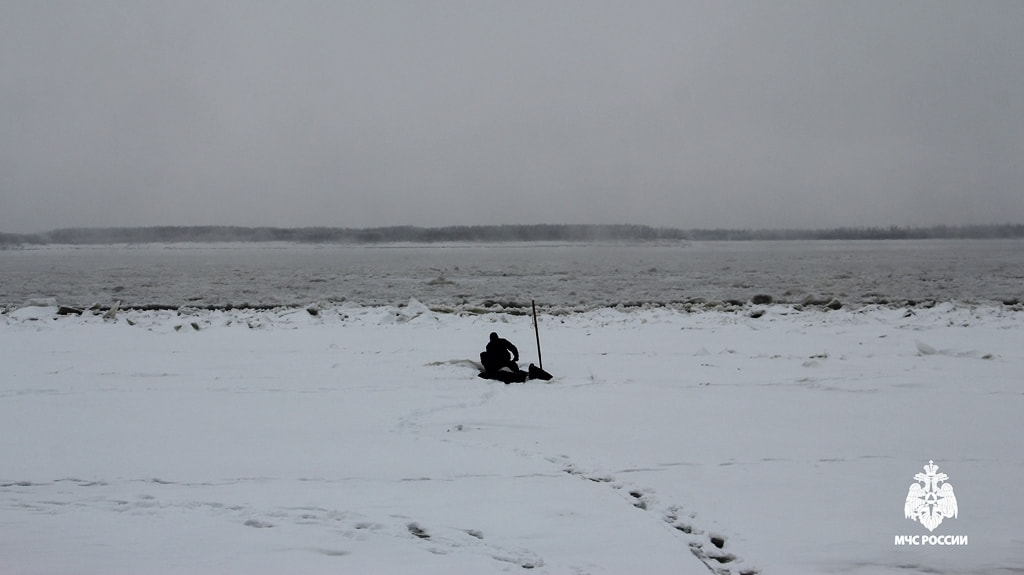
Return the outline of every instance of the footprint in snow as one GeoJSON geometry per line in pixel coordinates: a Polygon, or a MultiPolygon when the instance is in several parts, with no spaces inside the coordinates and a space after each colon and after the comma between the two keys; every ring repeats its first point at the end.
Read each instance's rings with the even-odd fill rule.
{"type": "Polygon", "coordinates": [[[255,528],[271,528],[275,526],[270,523],[255,519],[251,519],[244,522],[244,526],[255,528]]]}
{"type": "Polygon", "coordinates": [[[414,522],[407,524],[407,528],[410,533],[414,536],[418,538],[427,540],[431,539],[430,534],[417,523],[414,522]]]}
{"type": "Polygon", "coordinates": [[[435,554],[444,555],[458,548],[478,548],[482,546],[495,561],[512,564],[524,569],[534,569],[544,565],[544,560],[528,549],[509,550],[484,542],[484,533],[475,529],[462,529],[456,530],[473,539],[457,538],[453,539],[435,535],[417,522],[410,522],[405,525],[408,532],[417,538],[435,543],[427,550],[435,554]]]}

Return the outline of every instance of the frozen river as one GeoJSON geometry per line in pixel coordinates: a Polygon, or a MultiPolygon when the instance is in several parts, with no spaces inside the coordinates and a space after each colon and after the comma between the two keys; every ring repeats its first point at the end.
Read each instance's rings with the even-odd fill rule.
{"type": "Polygon", "coordinates": [[[120,300],[122,306],[292,306],[345,302],[361,305],[399,305],[414,297],[432,308],[453,310],[517,308],[534,300],[552,310],[576,311],[619,306],[698,306],[726,301],[745,302],[762,293],[778,303],[837,300],[848,307],[875,303],[903,305],[929,301],[996,303],[1024,301],[1024,240],[1011,240],[840,241],[714,242],[585,244],[497,244],[357,245],[270,243],[97,245],[79,246],[55,245],[0,251],[0,307],[18,307],[30,298],[47,297],[69,306],[110,305],[120,300]]]}

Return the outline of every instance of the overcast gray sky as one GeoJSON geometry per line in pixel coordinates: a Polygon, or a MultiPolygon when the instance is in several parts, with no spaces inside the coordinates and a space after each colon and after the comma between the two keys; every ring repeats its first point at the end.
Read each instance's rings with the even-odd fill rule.
{"type": "Polygon", "coordinates": [[[34,232],[69,226],[224,225],[314,226],[455,225],[531,223],[633,223],[659,226],[753,228],[1024,223],[1024,1],[622,1],[389,1],[219,0],[116,1],[0,0],[0,232],[34,232]]]}

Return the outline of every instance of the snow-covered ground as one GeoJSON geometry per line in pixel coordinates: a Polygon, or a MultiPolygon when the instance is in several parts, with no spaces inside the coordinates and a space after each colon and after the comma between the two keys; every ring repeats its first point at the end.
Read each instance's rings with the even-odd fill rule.
{"type": "Polygon", "coordinates": [[[473,363],[492,330],[518,344],[524,364],[537,361],[531,318],[517,314],[437,314],[413,302],[404,307],[327,306],[314,315],[301,308],[265,311],[145,312],[57,317],[55,307],[27,307],[0,315],[0,574],[441,573],[766,573],[1020,573],[1024,566],[1024,503],[1017,493],[1024,473],[1024,313],[1011,307],[940,304],[930,309],[865,308],[827,311],[768,305],[757,319],[746,311],[690,313],[662,308],[540,316],[544,366],[556,379],[510,386],[477,378],[473,363]],[[909,487],[932,459],[955,489],[959,512],[931,532],[903,515],[909,487]],[[967,536],[968,545],[894,545],[901,535],[967,536]]]}

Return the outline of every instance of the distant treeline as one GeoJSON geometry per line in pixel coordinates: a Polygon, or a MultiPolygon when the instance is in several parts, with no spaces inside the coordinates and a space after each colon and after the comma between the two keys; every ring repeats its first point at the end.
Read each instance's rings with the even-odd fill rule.
{"type": "Polygon", "coordinates": [[[177,226],[98,228],[69,228],[34,234],[0,234],[0,245],[5,247],[29,244],[90,244],[264,242],[341,243],[360,244],[391,243],[488,242],[561,242],[626,241],[679,241],[836,240],[959,239],[1024,238],[1024,224],[966,226],[900,227],[857,227],[811,230],[761,230],[660,228],[638,225],[541,225],[457,226],[425,228],[409,226],[366,228],[361,229],[321,227],[295,228],[210,226],[177,226]]]}

